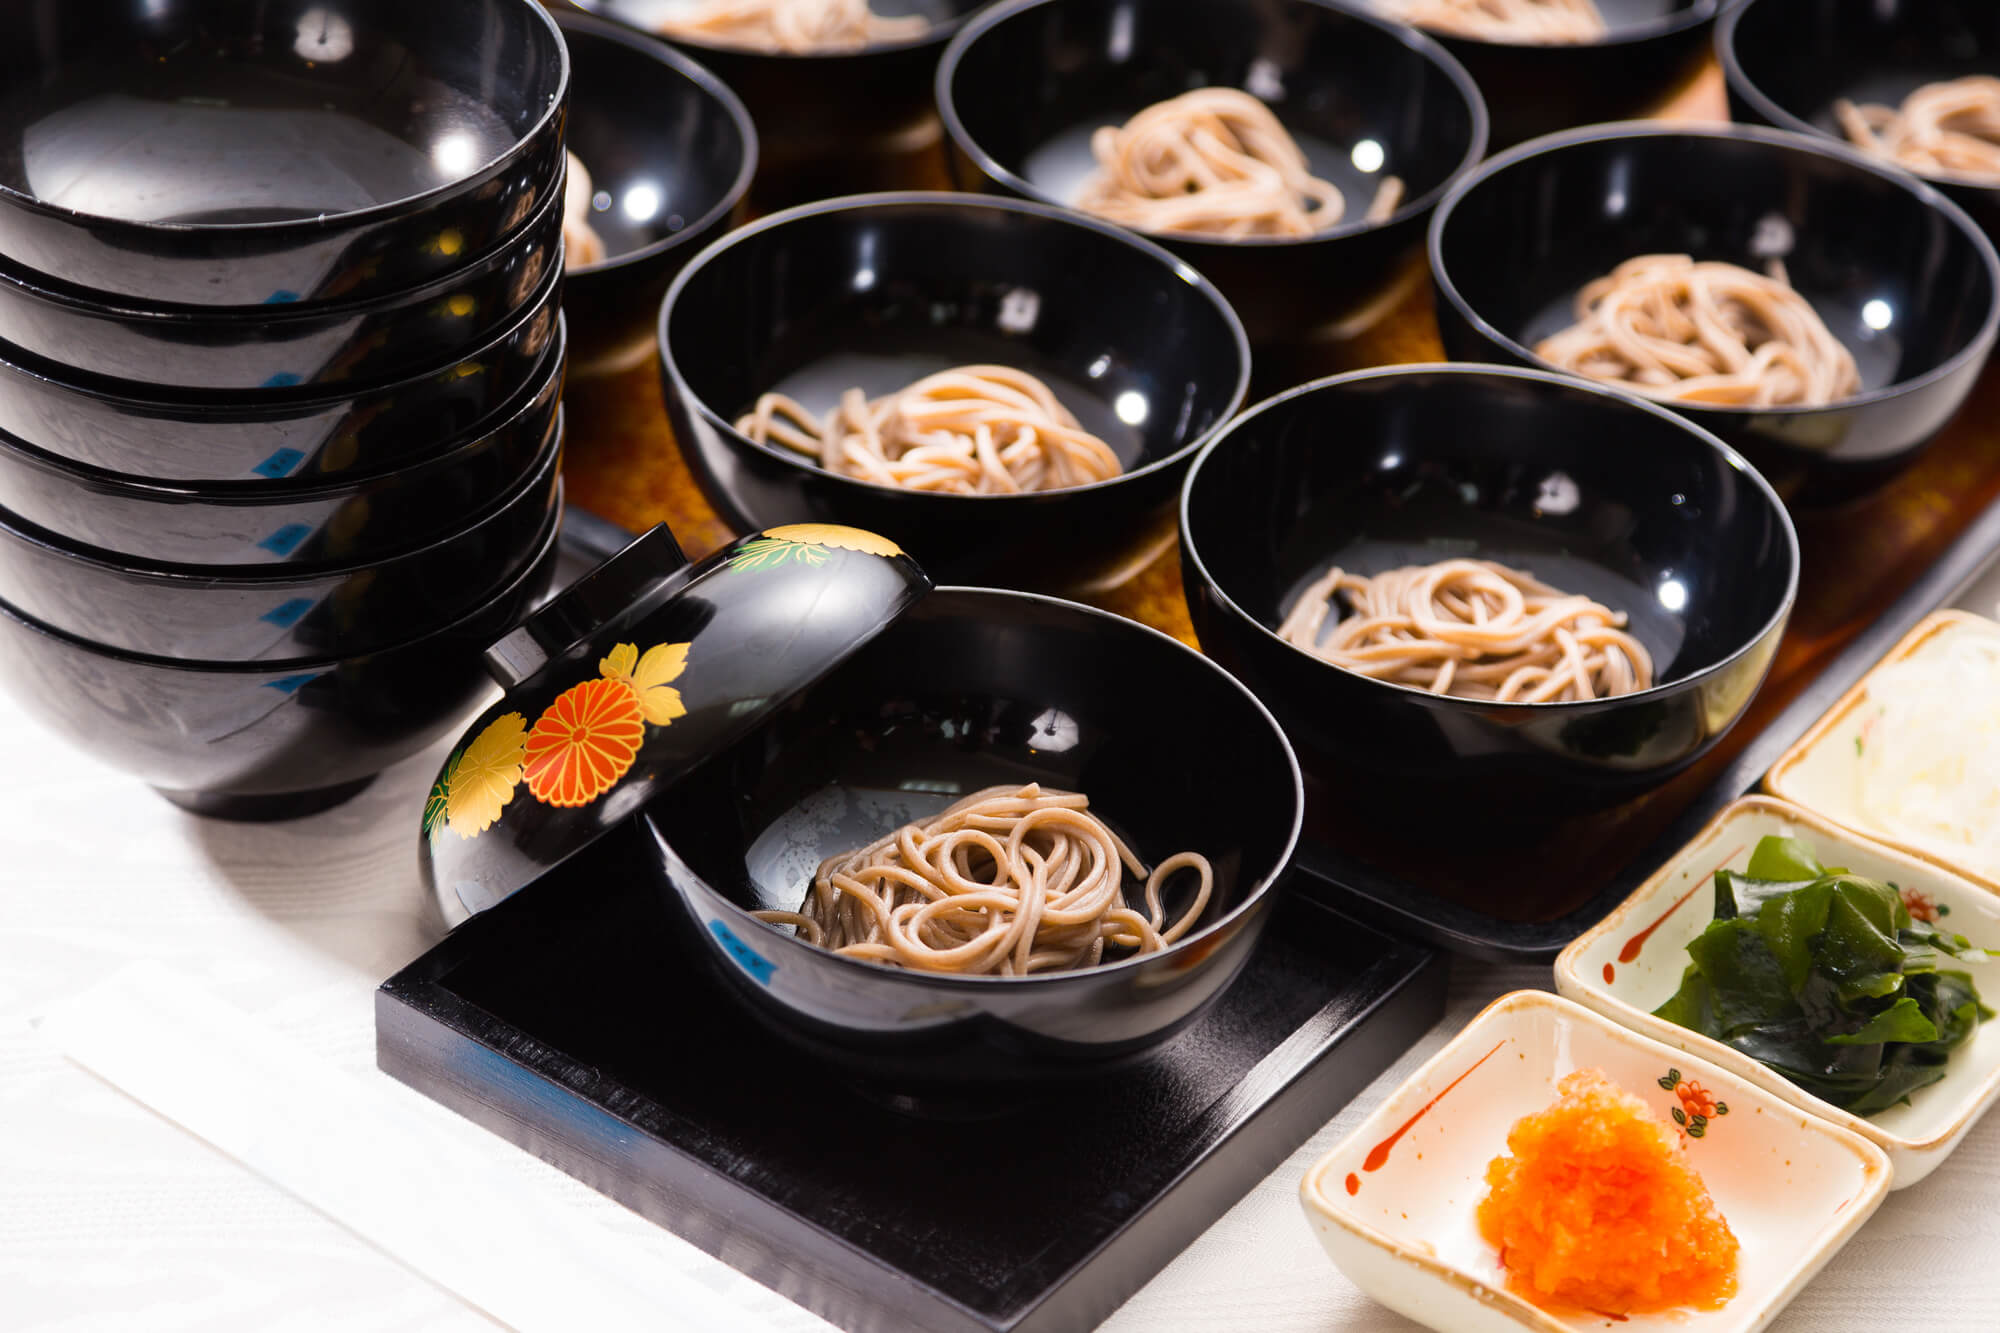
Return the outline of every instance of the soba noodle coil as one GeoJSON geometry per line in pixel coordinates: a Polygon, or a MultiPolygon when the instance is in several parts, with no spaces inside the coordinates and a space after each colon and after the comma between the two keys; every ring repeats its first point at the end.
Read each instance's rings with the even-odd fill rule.
{"type": "MultiPolygon", "coordinates": [[[[1304,237],[1340,223],[1347,205],[1339,186],[1311,174],[1306,154],[1267,106],[1255,96],[1234,88],[1201,88],[1144,109],[1120,127],[1102,126],[1092,135],[1091,148],[1098,165],[1075,202],[1078,209],[1137,230],[1236,238],[1256,236],[1304,237]]],[[[1401,202],[1403,183],[1393,175],[1382,180],[1366,217],[1372,221],[1387,218],[1401,202]]]]}
{"type": "Polygon", "coordinates": [[[1917,174],[1955,179],[1978,184],[2000,184],[2000,77],[1978,75],[1923,85],[1907,96],[1899,107],[1838,100],[1833,107],[1847,139],[1866,152],[1892,160],[1917,174]]]}
{"type": "Polygon", "coordinates": [[[1496,42],[1530,44],[1570,44],[1596,42],[1606,35],[1607,27],[1593,0],[1381,0],[1379,7],[1389,18],[1443,33],[1496,42]]]}
{"type": "Polygon", "coordinates": [[[608,255],[607,247],[589,220],[593,211],[594,187],[590,174],[577,156],[571,151],[567,156],[566,192],[564,202],[563,236],[566,270],[603,261],[608,255]]]}
{"type": "Polygon", "coordinates": [[[769,924],[793,926],[806,943],[883,965],[964,975],[1018,976],[1096,966],[1113,950],[1127,955],[1157,952],[1182,938],[1197,922],[1213,894],[1213,870],[1205,856],[1185,851],[1147,871],[1120,838],[1090,812],[1088,799],[1080,794],[1029,784],[990,787],[970,794],[932,818],[901,827],[865,847],[823,861],[798,911],[765,910],[753,914],[769,924]],[[1167,882],[1183,869],[1196,872],[1196,890],[1186,909],[1170,924],[1163,896],[1167,882]],[[1128,904],[1123,882],[1126,871],[1143,883],[1143,913],[1128,904]]]}
{"type": "Polygon", "coordinates": [[[757,51],[793,54],[809,54],[854,51],[878,44],[915,39],[929,30],[931,21],[920,15],[889,17],[875,13],[866,0],[704,0],[682,15],[658,25],[662,35],[757,51]]]}
{"type": "Polygon", "coordinates": [[[1456,559],[1429,565],[1403,567],[1367,578],[1333,567],[1302,593],[1277,630],[1281,638],[1335,665],[1363,675],[1441,695],[1504,702],[1537,703],[1598,699],[1650,688],[1654,667],[1645,646],[1625,630],[1628,617],[1586,597],[1563,593],[1528,574],[1491,561],[1456,559]],[[1336,615],[1336,599],[1346,602],[1348,615],[1336,615]],[[1338,622],[1327,631],[1329,614],[1338,622]]]}
{"type": "Polygon", "coordinates": [[[895,392],[871,400],[858,388],[847,390],[836,409],[818,420],[800,403],[783,394],[765,393],[735,427],[756,442],[778,444],[817,459],[827,470],[860,480],[907,489],[964,494],[1006,494],[1074,487],[1119,476],[1123,467],[1109,445],[1083,428],[1042,380],[1005,365],[969,365],[938,372],[895,392]]]}
{"type": "Polygon", "coordinates": [[[1818,406],[1859,392],[1860,376],[1852,353],[1835,338],[1809,302],[1789,285],[1781,270],[1768,277],[1729,263],[1694,260],[1686,255],[1652,254],[1632,258],[1582,289],[1575,300],[1576,324],[1536,344],[1534,354],[1559,370],[1620,386],[1661,401],[1738,406],[1818,406]]]}

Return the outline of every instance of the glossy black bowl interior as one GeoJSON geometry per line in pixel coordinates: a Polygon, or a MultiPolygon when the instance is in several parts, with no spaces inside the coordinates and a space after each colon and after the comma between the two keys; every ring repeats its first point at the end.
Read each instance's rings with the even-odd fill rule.
{"type": "Polygon", "coordinates": [[[498,425],[498,414],[523,387],[539,380],[559,339],[561,270],[553,265],[528,303],[498,330],[450,363],[418,369],[385,384],[172,394],[156,387],[84,376],[0,344],[0,432],[53,456],[108,472],[173,481],[249,481],[374,471],[431,456],[467,432],[498,425]]]}
{"type": "Polygon", "coordinates": [[[0,600],[41,623],[96,644],[148,656],[208,661],[275,661],[307,656],[349,656],[367,653],[451,621],[518,576],[558,500],[561,430],[550,431],[528,473],[497,499],[441,535],[367,560],[315,564],[215,566],[159,564],[122,559],[57,537],[0,511],[0,600]]]}
{"type": "Polygon", "coordinates": [[[661,314],[660,334],[669,420],[705,494],[740,532],[798,521],[833,521],[879,532],[901,543],[934,578],[1063,588],[1095,563],[1128,549],[1167,510],[1193,448],[1240,407],[1248,380],[1248,352],[1240,326],[1216,291],[1167,253],[1126,232],[1027,202],[920,194],[874,196],[802,207],[742,229],[703,252],[677,278],[661,314]],[[849,386],[884,394],[949,365],[1008,364],[1044,378],[1080,421],[1118,452],[1126,473],[1092,486],[1008,496],[957,496],[904,490],[838,477],[784,446],[754,444],[731,425],[764,391],[785,391],[816,412],[832,408],[849,386]]]}
{"type": "MultiPolygon", "coordinates": [[[[1726,0],[1595,0],[1608,31],[1602,40],[1590,43],[1541,45],[1490,41],[1440,32],[1432,33],[1467,69],[1483,94],[1491,120],[1491,143],[1498,150],[1534,137],[1575,126],[1624,119],[1647,113],[1672,94],[1698,69],[1707,50],[1710,29],[1726,0]]],[[[1344,0],[1364,7],[1368,0],[1344,0]]]]}
{"type": "Polygon", "coordinates": [[[0,10],[0,256],[76,286],[153,301],[232,306],[363,298],[436,277],[512,234],[560,182],[563,106],[569,71],[559,32],[535,0],[49,0],[0,10]]]}
{"type": "Polygon", "coordinates": [[[69,286],[20,267],[0,264],[0,342],[78,373],[160,388],[164,393],[365,385],[399,378],[463,355],[519,314],[560,260],[563,222],[562,195],[551,190],[530,222],[489,252],[427,282],[393,293],[349,301],[235,307],[149,304],[69,286]]]}
{"type": "MultiPolygon", "coordinates": [[[[1816,132],[1847,143],[1833,108],[1838,100],[1896,106],[1921,85],[1973,75],[2000,75],[2000,6],[1981,0],[1878,0],[1862,5],[1833,0],[1746,0],[1719,23],[1714,44],[1724,71],[1733,118],[1804,132],[1816,132]]],[[[1935,184],[1977,220],[1990,236],[2000,234],[2000,187],[1932,177],[1935,184]]]]}
{"type": "Polygon", "coordinates": [[[1764,677],[1798,588],[1798,543],[1784,507],[1760,476],[1717,439],[1661,408],[1551,374],[1471,365],[1378,369],[1317,382],[1268,401],[1240,417],[1196,460],[1182,500],[1183,573],[1200,644],[1237,674],[1279,715],[1310,776],[1380,823],[1412,827],[1432,838],[1503,822],[1524,826],[1620,801],[1658,783],[1705,752],[1738,718],[1764,677]],[[1506,705],[1444,697],[1350,673],[1278,638],[1274,630],[1305,588],[1333,564],[1362,575],[1457,557],[1495,560],[1621,611],[1655,661],[1657,685],[1644,692],[1592,702],[1506,705]]]}
{"type": "MultiPolygon", "coordinates": [[[[935,140],[937,132],[931,85],[940,50],[980,0],[871,0],[870,9],[884,17],[923,16],[932,24],[920,37],[856,50],[805,54],[756,51],[686,38],[670,40],[715,74],[742,99],[757,127],[761,167],[753,195],[760,212],[819,198],[917,182],[884,178],[885,163],[935,140]]],[[[690,0],[574,0],[577,7],[654,35],[669,15],[691,8],[690,0]]]]}
{"type": "Polygon", "coordinates": [[[524,387],[492,428],[475,433],[427,459],[394,469],[336,476],[329,481],[286,479],[179,484],[133,479],[64,462],[0,435],[0,511],[73,543],[148,562],[237,566],[269,564],[318,565],[369,560],[435,537],[467,522],[527,476],[555,429],[563,379],[559,347],[536,380],[524,387]]]}
{"type": "Polygon", "coordinates": [[[107,764],[154,786],[177,805],[222,818],[269,819],[308,814],[355,795],[381,770],[428,747],[460,725],[493,688],[483,664],[484,651],[527,616],[557,574],[559,504],[526,550],[517,572],[485,599],[417,636],[364,655],[251,664],[179,661],[124,653],[69,636],[0,603],[0,684],[37,720],[107,764]]]}
{"type": "Polygon", "coordinates": [[[1449,184],[1481,158],[1487,134],[1479,94],[1458,64],[1423,35],[1312,0],[1213,0],[1152,6],[1133,0],[1017,0],[978,15],[952,43],[938,69],[938,101],[954,146],[953,166],[961,187],[1004,191],[1069,206],[1095,169],[1089,137],[1153,104],[1203,86],[1241,87],[1266,101],[1308,154],[1314,172],[1340,186],[1347,204],[1343,222],[1311,237],[1226,241],[1162,234],[1153,237],[1219,284],[1258,344],[1296,341],[1355,316],[1399,277],[1398,263],[1421,244],[1422,222],[1449,184]],[[1391,174],[1404,182],[1403,202],[1384,223],[1364,219],[1381,179],[1391,174]]]}
{"type": "Polygon", "coordinates": [[[1430,237],[1443,345],[1455,360],[1537,363],[1531,345],[1574,322],[1573,297],[1582,286],[1637,254],[1684,253],[1762,270],[1774,258],[1857,361],[1862,393],[1826,407],[1749,408],[1683,405],[1676,409],[1739,448],[1796,504],[1846,499],[1871,487],[1913,458],[1957,412],[1991,350],[2000,309],[2000,274],[1991,244],[1957,207],[1915,178],[1818,139],[1747,127],[1675,129],[1632,125],[1588,129],[1536,141],[1486,163],[1440,206],[1430,237]]]}
{"type": "Polygon", "coordinates": [[[741,101],[720,80],[682,53],[615,23],[573,13],[558,15],[576,74],[566,142],[589,171],[595,191],[590,223],[607,247],[604,261],[570,266],[565,280],[564,303],[573,344],[571,362],[578,370],[609,369],[650,356],[658,307],[672,278],[701,245],[739,219],[757,160],[756,134],[741,101]]]}
{"type": "MultiPolygon", "coordinates": [[[[781,1034],[855,1075],[897,1085],[1002,1084],[1044,1073],[1097,1068],[1155,1046],[1199,1011],[1234,976],[1262,929],[1268,891],[1288,863],[1302,810],[1297,765],[1274,720],[1233,678],[1182,645],[1134,622],[1072,604],[1005,591],[938,589],[836,671],[648,808],[667,881],[737,993],[781,1034]],[[1186,849],[1204,853],[1217,869],[1215,896],[1194,930],[1163,953],[1092,969],[1014,978],[950,978],[833,956],[747,915],[751,909],[797,907],[817,863],[987,785],[1029,782],[1079,791],[1148,865],[1186,849]]],[[[1168,917],[1186,908],[1193,885],[1168,885],[1168,917]]]]}

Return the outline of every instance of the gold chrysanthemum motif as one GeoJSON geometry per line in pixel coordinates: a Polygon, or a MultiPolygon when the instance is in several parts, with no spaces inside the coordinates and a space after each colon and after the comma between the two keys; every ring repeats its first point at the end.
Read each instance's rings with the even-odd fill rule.
{"type": "Polygon", "coordinates": [[[777,540],[849,550],[889,558],[902,554],[902,549],[896,543],[875,533],[842,525],[822,524],[793,524],[768,529],[761,535],[777,540]]]}
{"type": "Polygon", "coordinates": [[[527,720],[519,713],[507,713],[493,720],[463,752],[445,781],[444,801],[447,826],[462,838],[471,838],[495,823],[523,778],[527,720]]]}
{"type": "Polygon", "coordinates": [[[603,678],[628,683],[637,695],[645,722],[657,726],[666,726],[687,712],[679,692],[669,684],[684,673],[691,643],[659,644],[640,655],[635,644],[619,644],[599,664],[603,678]]]}

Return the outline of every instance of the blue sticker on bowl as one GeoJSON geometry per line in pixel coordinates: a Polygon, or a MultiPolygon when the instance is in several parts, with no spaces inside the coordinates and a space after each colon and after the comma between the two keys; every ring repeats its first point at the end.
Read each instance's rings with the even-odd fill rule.
{"type": "Polygon", "coordinates": [[[295,598],[287,601],[261,616],[261,620],[281,628],[290,628],[312,610],[316,603],[311,598],[295,598]]]}
{"type": "Polygon", "coordinates": [[[320,673],[304,673],[265,682],[265,687],[274,689],[288,696],[295,694],[306,685],[319,678],[320,673]]]}
{"type": "Polygon", "coordinates": [[[302,383],[302,377],[292,372],[277,372],[267,378],[260,387],[267,388],[284,388],[295,387],[302,383]]]}
{"type": "Polygon", "coordinates": [[[283,526],[258,543],[260,547],[280,556],[290,555],[312,531],[310,527],[304,524],[292,523],[283,526]]]}
{"type": "Polygon", "coordinates": [[[776,970],[775,965],[747,945],[720,920],[712,920],[709,924],[711,931],[729,954],[742,968],[762,984],[768,985],[776,970]]]}
{"type": "Polygon", "coordinates": [[[251,469],[264,477],[275,479],[287,476],[303,461],[305,456],[301,451],[290,448],[281,448],[251,469]]]}

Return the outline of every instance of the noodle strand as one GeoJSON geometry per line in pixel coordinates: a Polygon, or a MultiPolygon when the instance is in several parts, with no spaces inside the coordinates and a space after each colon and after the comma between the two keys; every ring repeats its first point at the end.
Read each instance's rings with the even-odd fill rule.
{"type": "Polygon", "coordinates": [[[903,826],[861,849],[828,858],[820,865],[798,911],[761,910],[753,914],[770,925],[792,925],[809,944],[868,961],[932,972],[1012,976],[1098,965],[1109,947],[1151,954],[1171,945],[1193,928],[1213,896],[1213,867],[1200,853],[1180,852],[1148,872],[1115,833],[1088,812],[1088,799],[1079,794],[1031,785],[992,787],[970,794],[929,820],[903,826]],[[1170,926],[1162,892],[1166,882],[1183,870],[1194,870],[1198,884],[1191,903],[1170,926]],[[1143,880],[1144,914],[1127,905],[1123,883],[1126,871],[1143,880]]]}
{"type": "Polygon", "coordinates": [[[1530,44],[1567,44],[1595,42],[1607,36],[1607,27],[1593,0],[1382,0],[1380,8],[1394,20],[1437,31],[1490,41],[1530,44]]]}
{"type": "Polygon", "coordinates": [[[1921,85],[1897,107],[1840,100],[1834,103],[1834,112],[1850,142],[1865,151],[1891,160],[1919,174],[1950,177],[1981,184],[2000,184],[2000,77],[1979,75],[1921,85]]]}
{"type": "Polygon", "coordinates": [[[915,39],[929,30],[931,21],[920,15],[890,17],[876,14],[865,0],[705,0],[685,15],[660,24],[659,31],[670,38],[694,39],[743,49],[802,54],[858,50],[872,45],[915,39]]]}

